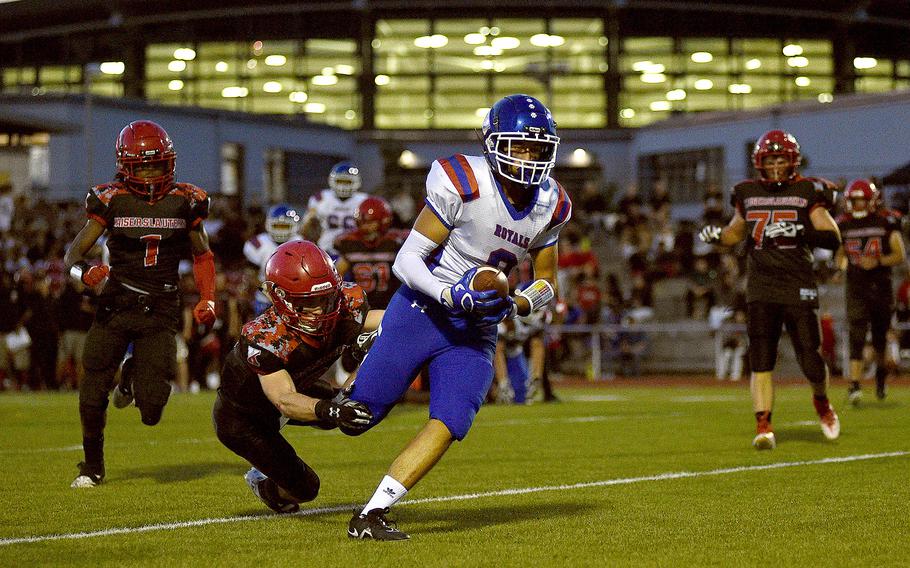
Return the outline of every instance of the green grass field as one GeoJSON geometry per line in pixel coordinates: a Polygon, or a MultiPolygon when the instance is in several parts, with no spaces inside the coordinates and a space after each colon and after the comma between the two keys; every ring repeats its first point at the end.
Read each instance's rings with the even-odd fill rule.
{"type": "Polygon", "coordinates": [[[801,565],[906,565],[910,560],[910,411],[910,387],[893,387],[886,402],[870,400],[860,410],[845,407],[841,385],[832,399],[842,419],[842,437],[827,443],[816,425],[807,385],[779,387],[774,417],[779,448],[762,454],[750,448],[753,427],[747,388],[695,387],[564,389],[561,404],[521,407],[489,406],[484,408],[467,440],[457,445],[391,515],[413,539],[405,543],[351,542],[345,534],[352,506],[367,499],[393,457],[426,419],[426,407],[402,406],[372,432],[358,438],[303,428],[286,428],[289,439],[323,479],[320,498],[298,516],[275,516],[251,494],[242,477],[248,466],[216,441],[210,421],[211,394],[174,396],[159,427],[143,427],[135,408],[109,411],[106,484],[87,490],[69,489],[81,454],[76,395],[72,394],[0,395],[0,455],[6,480],[0,490],[0,566],[141,565],[170,566],[432,566],[801,565]]]}

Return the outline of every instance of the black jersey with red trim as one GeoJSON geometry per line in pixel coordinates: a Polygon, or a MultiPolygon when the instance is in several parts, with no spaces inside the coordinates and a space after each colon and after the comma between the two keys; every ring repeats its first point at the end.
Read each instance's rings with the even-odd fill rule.
{"type": "Polygon", "coordinates": [[[344,282],[341,289],[339,317],[331,334],[320,341],[309,335],[287,326],[273,306],[243,326],[240,338],[226,358],[222,373],[220,393],[235,405],[255,413],[277,417],[280,413],[268,399],[262,389],[259,376],[271,374],[283,369],[290,374],[298,392],[302,392],[323,375],[341,355],[344,348],[353,343],[362,329],[370,305],[362,289],[354,283],[344,282]]]}
{"type": "Polygon", "coordinates": [[[809,231],[812,226],[810,214],[817,207],[831,208],[830,196],[834,195],[831,183],[817,178],[797,178],[783,183],[770,183],[758,180],[747,180],[736,185],[731,196],[731,202],[746,222],[747,232],[746,244],[748,253],[747,270],[747,302],[756,301],[785,304],[801,304],[805,302],[817,307],[817,288],[812,267],[813,255],[803,236],[769,238],[764,235],[765,227],[772,223],[787,221],[803,225],[809,231]]]}
{"type": "Polygon", "coordinates": [[[160,199],[152,203],[129,191],[122,182],[114,182],[93,187],[86,196],[86,215],[104,226],[108,235],[107,245],[110,253],[111,277],[118,281],[151,293],[175,289],[179,281],[178,268],[180,260],[191,256],[189,232],[208,216],[209,199],[205,191],[191,184],[177,183],[160,199]]]}
{"type": "Polygon", "coordinates": [[[385,309],[400,285],[399,281],[392,271],[392,266],[406,236],[405,232],[389,231],[374,241],[366,241],[358,230],[342,233],[335,241],[333,248],[350,263],[350,270],[343,276],[347,280],[356,282],[366,293],[370,306],[374,309],[385,309]]]}
{"type": "Polygon", "coordinates": [[[875,282],[877,290],[886,284],[889,289],[891,285],[891,267],[880,265],[867,271],[859,266],[860,259],[864,257],[880,258],[891,253],[890,239],[893,232],[900,232],[900,214],[889,210],[878,210],[862,218],[855,218],[850,215],[840,216],[837,221],[841,233],[842,243],[848,262],[846,286],[848,294],[863,296],[865,291],[875,282]]]}

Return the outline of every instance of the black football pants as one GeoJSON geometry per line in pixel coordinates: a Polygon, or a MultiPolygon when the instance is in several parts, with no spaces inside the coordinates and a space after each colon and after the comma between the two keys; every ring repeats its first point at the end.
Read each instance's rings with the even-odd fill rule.
{"type": "Polygon", "coordinates": [[[801,369],[808,380],[813,383],[823,383],[826,378],[826,369],[824,361],[819,352],[821,341],[819,323],[815,308],[807,305],[792,305],[761,302],[749,302],[748,307],[747,329],[749,340],[749,356],[752,372],[771,372],[775,366],[781,334],[784,326],[789,334],[796,357],[801,369]]]}

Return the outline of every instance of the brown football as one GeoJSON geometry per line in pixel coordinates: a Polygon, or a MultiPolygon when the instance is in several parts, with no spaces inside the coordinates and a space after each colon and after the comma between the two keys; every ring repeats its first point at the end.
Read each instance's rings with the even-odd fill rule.
{"type": "Polygon", "coordinates": [[[470,289],[477,291],[496,290],[499,297],[506,297],[509,292],[509,285],[508,280],[504,272],[492,266],[483,266],[478,268],[470,283],[470,289]]]}

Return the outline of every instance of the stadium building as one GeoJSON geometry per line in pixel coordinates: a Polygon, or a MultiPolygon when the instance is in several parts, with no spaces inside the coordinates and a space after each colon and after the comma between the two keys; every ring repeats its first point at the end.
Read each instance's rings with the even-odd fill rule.
{"type": "MultiPolygon", "coordinates": [[[[910,5],[895,2],[815,1],[766,1],[755,5],[718,1],[563,1],[523,4],[505,10],[485,2],[465,1],[448,3],[384,1],[314,2],[160,1],[26,0],[0,5],[1,160],[18,190],[34,187],[58,196],[109,174],[110,145],[118,125],[133,117],[150,116],[168,124],[182,153],[180,170],[202,184],[255,201],[300,200],[321,184],[331,162],[350,155],[362,164],[368,186],[419,188],[430,160],[455,151],[477,152],[474,132],[491,102],[509,93],[526,92],[548,103],[564,136],[560,176],[570,188],[592,178],[620,186],[636,180],[647,190],[652,179],[667,178],[676,202],[691,201],[703,183],[728,183],[747,173],[744,147],[766,127],[782,125],[781,116],[838,112],[842,107],[908,105],[902,96],[858,98],[910,88],[910,5]],[[732,123],[722,137],[693,147],[682,134],[693,119],[701,124],[732,123]],[[734,127],[743,122],[756,125],[747,133],[734,127]],[[46,172],[68,172],[52,179],[46,172]]],[[[824,131],[792,127],[812,156],[814,139],[826,137],[824,131]]],[[[906,160],[875,161],[873,174],[884,175],[906,160]]],[[[865,169],[867,160],[853,154],[850,163],[865,169]]],[[[844,165],[844,149],[829,158],[844,165]]]]}

